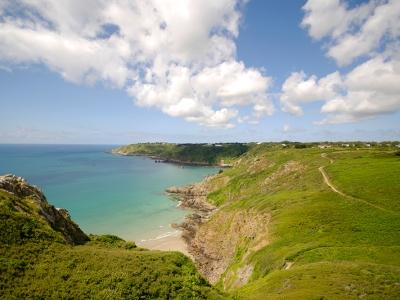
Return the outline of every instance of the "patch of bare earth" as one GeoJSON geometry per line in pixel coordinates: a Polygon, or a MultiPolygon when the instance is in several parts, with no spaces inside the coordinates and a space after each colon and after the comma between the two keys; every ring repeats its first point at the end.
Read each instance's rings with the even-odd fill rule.
{"type": "Polygon", "coordinates": [[[292,173],[296,173],[302,171],[304,168],[303,164],[297,161],[289,161],[280,167],[277,171],[273,173],[264,180],[264,184],[268,185],[269,184],[274,181],[280,178],[287,176],[292,173]]]}

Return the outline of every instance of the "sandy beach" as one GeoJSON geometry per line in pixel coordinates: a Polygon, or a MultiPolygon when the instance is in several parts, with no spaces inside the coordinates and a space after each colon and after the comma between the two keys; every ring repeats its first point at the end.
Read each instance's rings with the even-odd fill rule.
{"type": "Polygon", "coordinates": [[[138,242],[137,243],[138,246],[152,250],[173,251],[178,251],[186,255],[191,258],[192,258],[187,249],[187,245],[184,241],[181,236],[182,232],[177,230],[177,231],[169,235],[162,237],[154,239],[138,242]]]}

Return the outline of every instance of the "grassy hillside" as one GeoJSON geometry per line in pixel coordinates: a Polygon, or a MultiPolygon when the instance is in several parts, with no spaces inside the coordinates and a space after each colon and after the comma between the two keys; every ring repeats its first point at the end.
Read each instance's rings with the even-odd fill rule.
{"type": "Polygon", "coordinates": [[[249,144],[236,143],[226,144],[228,143],[220,144],[180,144],[158,143],[144,143],[142,144],[133,144],[120,147],[113,150],[113,153],[125,155],[143,155],[154,156],[161,159],[178,162],[199,164],[216,165],[221,163],[221,160],[224,160],[224,163],[228,163],[233,159],[245,153],[249,148],[249,144]]]}
{"type": "Polygon", "coordinates": [[[206,249],[204,255],[212,258],[205,270],[218,270],[222,266],[220,279],[217,284],[240,298],[251,299],[400,299],[400,157],[393,151],[362,149],[357,150],[329,149],[282,149],[276,146],[257,145],[239,159],[235,166],[216,176],[210,184],[213,191],[208,196],[209,201],[219,206],[219,210],[211,217],[210,221],[202,225],[193,243],[200,249],[206,249]],[[321,171],[321,167],[332,184],[340,193],[334,191],[324,181],[321,171]]]}
{"type": "MultiPolygon", "coordinates": [[[[213,299],[227,297],[238,299],[400,299],[400,157],[394,147],[349,149],[332,147],[327,149],[294,147],[290,148],[275,144],[253,145],[240,157],[232,160],[234,166],[206,181],[210,192],[206,199],[218,207],[209,220],[200,226],[192,241],[192,246],[205,259],[197,261],[198,268],[217,286],[213,288],[201,277],[189,259],[178,253],[143,250],[114,236],[91,236],[88,242],[68,220],[52,216],[57,213],[37,195],[19,185],[14,187],[11,193],[0,189],[0,298],[20,299],[27,298],[167,299],[213,299]],[[216,288],[226,290],[230,295],[221,295],[216,288]]],[[[178,145],[141,144],[132,146],[137,154],[158,155],[165,153],[179,153],[178,145]]]]}
{"type": "MultiPolygon", "coordinates": [[[[197,299],[218,299],[222,296],[199,275],[191,261],[182,254],[175,252],[148,251],[136,247],[134,243],[126,242],[115,236],[91,236],[88,242],[81,241],[81,245],[73,245],[72,241],[65,238],[65,232],[51,222],[52,218],[44,209],[44,205],[51,206],[34,194],[30,194],[25,182],[16,182],[13,189],[14,193],[4,190],[5,185],[0,191],[0,299],[7,299],[197,299]]],[[[64,218],[65,223],[71,222],[68,218],[64,218]]]]}

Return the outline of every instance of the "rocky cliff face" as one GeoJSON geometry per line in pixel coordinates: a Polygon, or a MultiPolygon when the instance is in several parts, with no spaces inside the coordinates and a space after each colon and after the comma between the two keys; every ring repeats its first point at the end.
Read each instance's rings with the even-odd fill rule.
{"type": "Polygon", "coordinates": [[[61,233],[69,244],[81,244],[89,240],[88,236],[81,230],[77,224],[72,221],[68,212],[66,209],[58,209],[48,203],[46,198],[42,192],[36,187],[28,184],[23,178],[11,174],[0,176],[0,188],[20,198],[30,198],[38,208],[40,216],[55,230],[61,233]]]}
{"type": "Polygon", "coordinates": [[[194,209],[204,213],[202,214],[212,212],[215,208],[213,205],[207,202],[207,195],[209,191],[206,183],[207,179],[204,182],[183,187],[171,187],[166,190],[166,192],[172,195],[177,197],[181,202],[181,207],[185,207],[194,209]]]}
{"type": "Polygon", "coordinates": [[[270,220],[270,214],[261,214],[255,211],[239,210],[226,210],[222,207],[218,209],[207,201],[207,195],[214,190],[212,182],[216,177],[212,176],[207,178],[202,182],[184,187],[173,187],[166,189],[168,193],[178,198],[181,202],[180,206],[194,209],[194,213],[188,216],[182,224],[177,225],[182,231],[182,236],[187,243],[189,252],[193,257],[200,273],[212,283],[216,283],[221,279],[225,289],[230,289],[242,286],[247,283],[253,272],[254,265],[248,260],[250,256],[268,244],[268,224],[270,220]],[[235,262],[237,267],[232,270],[231,265],[235,262]],[[241,256],[236,255],[238,249],[241,249],[241,256]]]}

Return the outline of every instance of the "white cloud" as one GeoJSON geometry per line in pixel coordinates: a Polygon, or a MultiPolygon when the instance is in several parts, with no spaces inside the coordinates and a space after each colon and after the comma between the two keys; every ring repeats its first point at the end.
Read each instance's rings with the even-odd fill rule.
{"type": "Polygon", "coordinates": [[[309,102],[322,101],[321,112],[328,115],[317,124],[331,124],[353,122],[395,112],[400,110],[400,46],[398,40],[400,36],[400,1],[372,1],[349,9],[344,1],[334,0],[320,1],[310,0],[302,7],[306,13],[301,25],[307,28],[311,37],[318,39],[326,37],[329,41],[327,48],[327,54],[336,60],[339,66],[347,65],[357,58],[365,60],[346,73],[337,71],[319,79],[314,75],[307,78],[304,72],[295,72],[286,80],[282,87],[282,93],[280,99],[283,110],[296,115],[302,115],[302,105],[309,102]]]}
{"type": "Polygon", "coordinates": [[[280,99],[281,101],[283,111],[296,115],[302,115],[303,111],[301,107],[301,104],[307,103],[320,100],[330,99],[335,97],[339,93],[342,88],[342,79],[338,72],[335,72],[325,77],[318,80],[316,76],[312,75],[307,80],[305,72],[293,72],[290,77],[286,79],[282,87],[282,94],[280,99]]]}
{"type": "Polygon", "coordinates": [[[286,133],[290,131],[291,130],[291,126],[288,124],[284,124],[283,127],[283,132],[286,133]]]}
{"type": "Polygon", "coordinates": [[[356,57],[372,55],[382,47],[386,47],[395,42],[400,36],[400,1],[396,0],[382,1],[372,1],[349,9],[344,1],[334,0],[327,0],[323,1],[315,0],[310,0],[302,7],[306,14],[301,24],[307,28],[311,37],[318,39],[325,37],[329,38],[328,50],[327,54],[334,59],[340,66],[347,65],[352,62],[356,57]]]}
{"type": "Polygon", "coordinates": [[[323,124],[330,123],[337,123],[352,122],[384,114],[400,111],[400,61],[396,60],[387,60],[385,61],[383,57],[379,56],[369,60],[355,68],[346,75],[345,84],[348,92],[343,96],[339,95],[336,98],[329,100],[322,106],[321,111],[324,113],[334,114],[322,121],[323,124]]]}
{"type": "Polygon", "coordinates": [[[126,89],[138,105],[158,108],[172,117],[181,117],[189,121],[212,127],[232,127],[239,116],[239,106],[249,106],[253,108],[253,120],[273,113],[273,104],[266,95],[272,80],[256,68],[246,68],[243,62],[236,61],[236,48],[235,43],[241,18],[240,7],[246,0],[229,0],[207,1],[188,0],[184,1],[166,0],[137,1],[119,0],[58,1],[52,0],[19,0],[3,3],[0,7],[0,60],[9,64],[41,63],[47,65],[50,69],[59,73],[67,80],[78,83],[82,82],[91,83],[98,81],[106,81],[118,87],[126,89]]]}
{"type": "Polygon", "coordinates": [[[282,89],[281,102],[283,110],[297,115],[301,114],[302,110],[301,105],[308,102],[321,101],[325,101],[320,111],[330,115],[318,124],[328,124],[354,122],[379,115],[400,111],[400,60],[392,58],[387,60],[382,56],[378,56],[361,64],[345,75],[339,75],[338,71],[317,80],[316,76],[312,76],[307,79],[304,73],[293,73],[284,83],[282,89]]]}

